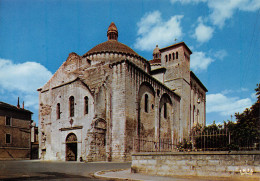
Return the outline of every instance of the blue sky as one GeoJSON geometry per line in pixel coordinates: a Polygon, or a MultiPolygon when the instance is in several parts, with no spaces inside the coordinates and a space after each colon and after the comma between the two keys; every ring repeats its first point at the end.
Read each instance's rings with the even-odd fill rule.
{"type": "Polygon", "coordinates": [[[108,27],[111,22],[115,22],[119,32],[119,41],[127,45],[148,60],[152,59],[152,51],[158,43],[160,48],[174,44],[176,38],[178,42],[183,41],[189,46],[193,53],[191,57],[191,69],[208,89],[207,98],[207,124],[214,122],[220,123],[224,120],[230,120],[232,115],[236,112],[241,112],[246,108],[251,106],[256,100],[254,89],[260,81],[259,69],[260,65],[260,42],[259,38],[260,26],[260,0],[254,0],[130,0],[123,0],[119,1],[111,0],[0,0],[0,101],[16,105],[18,95],[21,101],[25,101],[25,108],[34,112],[33,119],[38,123],[38,94],[36,89],[44,85],[67,58],[69,53],[73,52],[82,55],[96,45],[107,40],[106,33],[108,27]]]}

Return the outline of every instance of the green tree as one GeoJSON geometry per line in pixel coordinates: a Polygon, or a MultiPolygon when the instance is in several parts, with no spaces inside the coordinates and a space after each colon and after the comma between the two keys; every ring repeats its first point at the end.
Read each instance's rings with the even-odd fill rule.
{"type": "Polygon", "coordinates": [[[248,108],[242,113],[236,113],[235,116],[237,120],[237,123],[234,130],[232,130],[233,137],[234,135],[239,145],[240,146],[246,146],[250,147],[255,146],[260,146],[256,144],[258,143],[259,145],[260,137],[260,105],[259,107],[260,101],[260,84],[257,84],[257,88],[255,89],[257,97],[257,101],[248,110],[248,108]]]}
{"type": "Polygon", "coordinates": [[[260,84],[257,84],[257,88],[255,89],[257,97],[257,101],[249,109],[245,109],[243,113],[236,113],[235,115],[237,122],[235,123],[231,121],[224,122],[224,127],[220,127],[215,124],[215,121],[210,125],[203,127],[200,125],[195,126],[192,131],[192,135],[195,139],[194,146],[198,149],[203,149],[203,147],[220,150],[237,150],[240,148],[250,149],[253,147],[257,147],[259,150],[260,136],[260,84]]]}

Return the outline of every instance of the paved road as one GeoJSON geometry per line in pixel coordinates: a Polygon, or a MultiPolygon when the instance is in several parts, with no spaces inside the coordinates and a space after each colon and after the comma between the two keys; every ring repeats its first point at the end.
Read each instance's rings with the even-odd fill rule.
{"type": "Polygon", "coordinates": [[[0,161],[0,180],[6,181],[9,180],[63,180],[61,181],[68,180],[91,180],[95,181],[100,179],[93,178],[92,175],[95,172],[103,170],[120,169],[125,169],[131,167],[131,163],[110,163],[106,162],[102,163],[90,163],[68,162],[54,162],[32,161],[0,161]]]}

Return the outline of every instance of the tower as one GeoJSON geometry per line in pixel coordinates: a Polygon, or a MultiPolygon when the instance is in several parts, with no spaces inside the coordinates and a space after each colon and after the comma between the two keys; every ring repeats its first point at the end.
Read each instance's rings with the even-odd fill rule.
{"type": "Polygon", "coordinates": [[[180,111],[180,125],[182,132],[179,134],[185,137],[188,136],[188,131],[186,131],[190,129],[190,101],[191,97],[190,92],[190,80],[191,82],[190,73],[190,56],[192,53],[191,51],[184,42],[181,42],[176,44],[160,49],[161,55],[161,66],[166,68],[164,79],[164,84],[181,96],[180,111]]]}

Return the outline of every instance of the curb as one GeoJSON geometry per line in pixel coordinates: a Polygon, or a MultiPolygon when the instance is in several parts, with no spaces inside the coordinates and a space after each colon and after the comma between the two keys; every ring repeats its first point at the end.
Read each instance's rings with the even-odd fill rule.
{"type": "Polygon", "coordinates": [[[127,178],[111,176],[105,176],[103,175],[109,172],[116,172],[128,170],[129,169],[115,169],[113,170],[106,170],[95,172],[93,176],[96,178],[99,178],[109,180],[114,179],[112,180],[118,181],[122,180],[135,181],[143,181],[139,179],[137,179],[127,178]]]}

